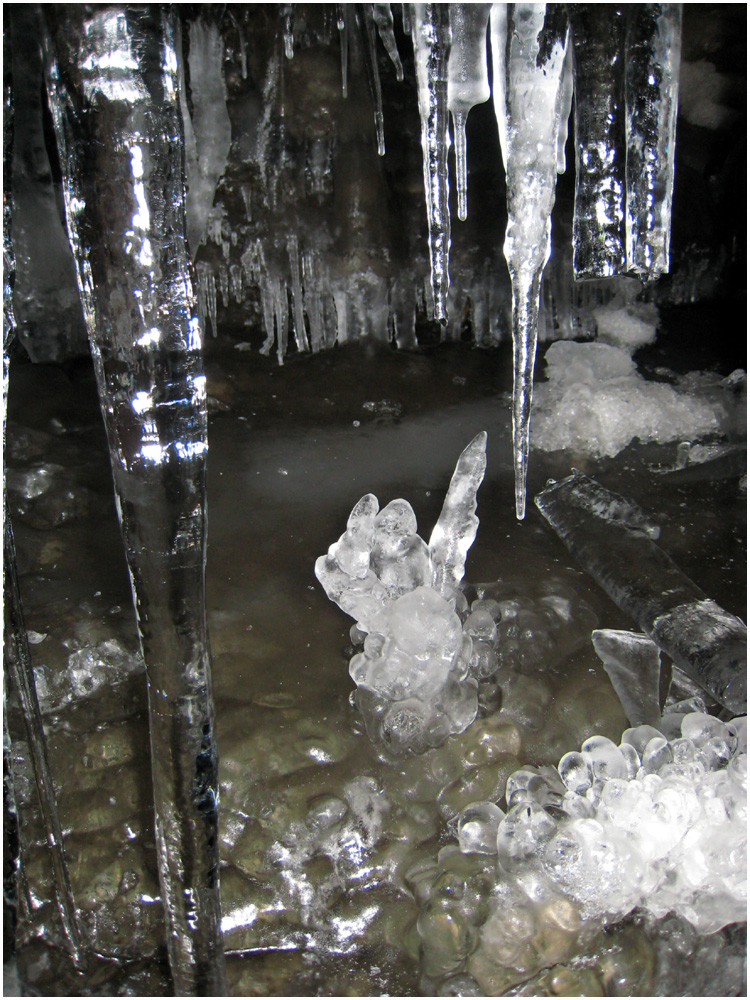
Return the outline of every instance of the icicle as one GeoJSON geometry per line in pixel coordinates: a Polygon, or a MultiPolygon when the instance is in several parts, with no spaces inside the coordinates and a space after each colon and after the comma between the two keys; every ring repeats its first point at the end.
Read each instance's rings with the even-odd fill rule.
{"type": "Polygon", "coordinates": [[[624,221],[625,174],[624,85],[624,47],[625,16],[623,8],[608,4],[572,4],[571,9],[571,30],[575,61],[575,120],[576,186],[573,231],[574,268],[576,279],[609,277],[624,271],[625,260],[624,221]]]}
{"type": "Polygon", "coordinates": [[[273,281],[273,296],[277,337],[277,357],[280,365],[283,365],[287,350],[288,340],[289,309],[287,287],[278,279],[273,281]]]}
{"type": "Polygon", "coordinates": [[[459,219],[465,221],[467,217],[467,174],[465,126],[471,108],[488,100],[491,95],[487,72],[487,27],[492,4],[466,4],[450,3],[451,50],[448,65],[448,107],[453,117],[456,152],[456,173],[459,219]]]}
{"type": "Polygon", "coordinates": [[[321,268],[318,254],[314,251],[305,251],[302,256],[302,269],[304,284],[304,293],[305,311],[309,319],[310,331],[310,346],[313,353],[320,351],[325,345],[325,333],[323,325],[323,312],[320,287],[321,283],[321,268]]]}
{"type": "MultiPolygon", "coordinates": [[[[554,202],[569,30],[565,6],[560,4],[508,4],[505,38],[493,30],[493,43],[505,48],[505,106],[495,104],[500,133],[506,146],[505,163],[507,186],[508,218],[504,251],[512,283],[514,367],[513,418],[513,444],[516,481],[516,514],[520,521],[525,514],[530,418],[542,272],[551,252],[551,213],[554,202]]],[[[502,55],[495,56],[502,71],[502,55]]]]}
{"type": "Polygon", "coordinates": [[[295,4],[284,4],[281,11],[283,31],[284,49],[286,58],[290,60],[294,57],[294,24],[295,4]]]}
{"type": "Polygon", "coordinates": [[[493,3],[491,11],[490,22],[491,52],[493,67],[492,97],[498,129],[499,139],[504,166],[507,171],[508,148],[507,127],[506,91],[507,79],[507,54],[506,50],[507,36],[507,13],[508,3],[493,3]]]}
{"type": "Polygon", "coordinates": [[[275,333],[274,322],[275,318],[274,297],[270,279],[262,278],[260,283],[261,301],[266,337],[264,342],[260,349],[260,353],[266,356],[271,352],[275,338],[275,333]]]}
{"type": "Polygon", "coordinates": [[[222,305],[225,309],[229,303],[229,276],[228,269],[225,265],[220,265],[218,270],[219,272],[219,286],[221,297],[222,305]]]}
{"type": "Polygon", "coordinates": [[[442,323],[446,323],[446,306],[449,283],[450,223],[448,166],[447,161],[450,140],[448,126],[447,93],[447,67],[451,44],[448,4],[414,4],[412,33],[418,88],[425,194],[427,209],[432,288],[434,300],[434,318],[442,323]]]}
{"type": "Polygon", "coordinates": [[[339,31],[341,55],[342,95],[345,100],[348,96],[348,4],[338,4],[339,12],[337,22],[337,27],[339,31]]]}
{"type": "Polygon", "coordinates": [[[681,41],[682,4],[629,4],[626,43],[626,141],[627,153],[626,256],[627,268],[647,281],[669,271],[669,252],[681,41]]]}
{"type": "Polygon", "coordinates": [[[232,264],[229,269],[232,296],[236,304],[241,304],[243,299],[243,271],[241,266],[237,264],[232,264]]]}
{"type": "Polygon", "coordinates": [[[382,42],[396,70],[396,77],[399,82],[403,82],[404,76],[403,68],[400,58],[395,38],[393,18],[390,3],[372,3],[373,18],[376,25],[382,42]]]}
{"type": "Polygon", "coordinates": [[[292,282],[293,310],[293,320],[296,344],[299,351],[309,351],[309,345],[305,325],[303,307],[303,298],[300,274],[299,251],[297,235],[291,235],[287,242],[287,246],[292,282]]]}
{"type": "Polygon", "coordinates": [[[385,156],[384,123],[382,90],[377,60],[377,49],[372,4],[358,4],[355,9],[360,30],[364,37],[364,43],[363,47],[368,77],[375,107],[374,114],[377,142],[378,155],[385,156]]]}
{"type": "Polygon", "coordinates": [[[218,804],[218,766],[205,605],[205,466],[207,443],[205,380],[185,230],[185,184],[172,7],[46,6],[47,86],[60,155],[68,230],[74,254],[106,432],[142,651],[147,673],[156,841],[161,894],[167,923],[166,939],[176,995],[227,996],[220,927],[218,804]]]}
{"type": "Polygon", "coordinates": [[[226,89],[223,76],[224,47],[217,25],[196,21],[190,25],[189,65],[193,106],[192,117],[188,110],[181,56],[182,46],[178,42],[177,49],[180,65],[180,98],[185,136],[187,185],[186,208],[188,224],[188,242],[194,259],[199,245],[203,241],[218,182],[226,167],[231,143],[231,125],[226,105],[226,89]]]}
{"type": "Polygon", "coordinates": [[[402,3],[402,25],[404,33],[411,36],[412,30],[411,4],[407,3],[402,3]]]}

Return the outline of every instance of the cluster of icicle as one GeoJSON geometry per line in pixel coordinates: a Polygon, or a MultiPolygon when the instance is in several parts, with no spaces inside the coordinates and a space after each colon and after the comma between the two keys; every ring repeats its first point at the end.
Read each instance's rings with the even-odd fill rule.
{"type": "MultiPolygon", "coordinates": [[[[506,176],[508,216],[504,252],[511,279],[514,356],[513,438],[517,517],[525,515],[530,416],[542,277],[551,249],[551,222],[557,174],[564,172],[568,122],[574,95],[576,104],[576,192],[573,233],[575,278],[600,279],[627,272],[649,281],[668,269],[681,24],[681,4],[590,5],[586,4],[401,4],[402,27],[413,43],[420,119],[431,276],[423,304],[441,324],[454,327],[468,297],[474,324],[491,343],[499,340],[498,318],[482,290],[487,274],[469,283],[461,273],[459,307],[449,300],[451,227],[448,158],[450,146],[449,116],[453,118],[458,214],[463,221],[468,213],[466,123],[470,110],[492,96],[506,176]],[[488,34],[491,42],[492,95],[488,78],[488,34]]],[[[353,331],[395,341],[401,347],[415,347],[414,316],[419,303],[417,292],[397,280],[390,290],[375,274],[333,283],[316,251],[301,253],[295,237],[288,247],[296,348],[316,351],[347,340],[353,331]]],[[[378,154],[385,155],[383,100],[377,54],[378,35],[401,81],[404,75],[395,35],[392,4],[357,4],[338,4],[336,22],[341,43],[342,89],[346,97],[350,32],[356,24],[363,38],[364,59],[373,99],[378,154]]],[[[279,360],[286,354],[290,313],[285,283],[267,276],[261,247],[250,248],[242,265],[250,282],[260,284],[267,339],[262,351],[269,354],[276,339],[279,360]]],[[[196,190],[209,190],[221,168],[223,152],[197,157],[188,150],[196,190]]],[[[199,284],[202,311],[216,327],[215,275],[205,270],[199,284]]],[[[280,6],[285,56],[294,58],[295,4],[280,6]]],[[[204,53],[191,62],[191,77],[217,48],[191,31],[191,44],[204,53]]],[[[205,149],[228,148],[225,126],[205,149]]],[[[215,82],[220,75],[220,60],[213,58],[214,70],[202,75],[215,82]]],[[[228,243],[220,219],[215,242],[228,243]]],[[[237,277],[232,277],[233,293],[242,295],[237,277]]],[[[221,291],[227,302],[229,281],[225,276],[221,291]]]]}
{"type": "Polygon", "coordinates": [[[660,918],[672,910],[690,922],[699,932],[709,934],[746,916],[746,798],[746,717],[725,723],[705,713],[698,698],[671,705],[657,728],[643,725],[624,731],[620,745],[600,735],[585,740],[580,751],[565,754],[557,767],[526,767],[509,776],[505,796],[507,813],[491,802],[471,804],[458,819],[458,840],[462,851],[498,855],[500,872],[521,872],[537,897],[561,893],[577,906],[583,919],[620,919],[637,906],[660,918]]]}

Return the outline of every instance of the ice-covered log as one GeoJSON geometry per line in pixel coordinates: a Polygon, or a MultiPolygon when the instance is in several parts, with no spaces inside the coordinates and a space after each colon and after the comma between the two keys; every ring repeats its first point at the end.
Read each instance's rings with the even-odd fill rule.
{"type": "Polygon", "coordinates": [[[157,851],[171,967],[177,995],[226,995],[226,984],[220,934],[217,759],[204,593],[206,516],[205,511],[206,407],[200,331],[185,233],[185,182],[173,15],[168,7],[103,6],[47,7],[47,84],[62,166],[66,213],[105,425],[143,657],[147,668],[157,851]]]}
{"type": "Polygon", "coordinates": [[[428,222],[431,275],[435,319],[442,323],[447,322],[446,307],[449,283],[450,221],[448,172],[447,161],[450,141],[448,126],[448,65],[451,43],[449,4],[412,4],[412,33],[417,79],[423,161],[424,184],[428,222]]]}
{"type": "Polygon", "coordinates": [[[551,252],[551,220],[560,155],[561,127],[567,128],[570,88],[565,74],[572,72],[568,58],[569,24],[565,4],[495,4],[492,13],[492,36],[495,96],[494,101],[506,172],[508,219],[504,249],[512,284],[514,379],[513,402],[513,445],[516,482],[516,515],[521,520],[525,514],[530,419],[542,273],[551,252]]]}
{"type": "Polygon", "coordinates": [[[682,5],[678,3],[628,5],[628,21],[626,41],[626,144],[627,148],[626,249],[626,268],[649,281],[669,271],[669,256],[681,40],[682,5]]]}
{"type": "Polygon", "coordinates": [[[614,4],[570,4],[571,28],[575,70],[575,136],[576,186],[573,231],[574,270],[576,279],[608,277],[625,271],[625,92],[624,47],[626,12],[614,4]]]}
{"type": "MultiPolygon", "coordinates": [[[[637,624],[677,666],[721,704],[735,714],[744,714],[746,710],[746,625],[707,597],[645,533],[628,527],[621,517],[614,521],[602,515],[602,486],[580,473],[575,474],[546,488],[535,499],[536,505],[570,551],[622,610],[631,616],[637,624]],[[584,502],[587,494],[592,496],[591,505],[584,502]]],[[[613,496],[613,508],[622,499],[613,496]]]]}

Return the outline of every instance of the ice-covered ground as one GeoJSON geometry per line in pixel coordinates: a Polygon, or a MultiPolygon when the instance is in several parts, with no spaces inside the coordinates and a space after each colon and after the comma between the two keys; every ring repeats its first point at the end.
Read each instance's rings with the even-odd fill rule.
{"type": "MultiPolygon", "coordinates": [[[[701,937],[682,917],[648,921],[637,914],[603,932],[597,921],[577,922],[574,901],[515,906],[507,952],[529,941],[552,974],[508,971],[511,965],[479,969],[487,950],[478,946],[491,914],[482,902],[498,880],[496,855],[467,855],[445,841],[451,824],[474,802],[502,802],[509,776],[525,767],[551,767],[597,733],[619,745],[627,721],[587,635],[593,627],[633,627],[576,567],[534,510],[521,528],[508,501],[513,485],[507,411],[490,354],[448,348],[418,357],[354,348],[284,367],[218,346],[208,355],[209,395],[218,402],[210,426],[208,595],[221,761],[222,923],[232,995],[306,995],[322,990],[409,995],[473,988],[466,971],[455,971],[455,947],[472,950],[472,979],[505,989],[530,978],[536,993],[599,988],[615,974],[631,993],[727,992],[717,984],[735,982],[742,943],[735,928],[701,937]],[[436,523],[458,453],[481,429],[488,429],[488,470],[478,496],[479,537],[467,555],[462,629],[489,646],[501,667],[478,684],[479,717],[468,729],[422,755],[391,759],[370,742],[351,696],[349,620],[326,598],[313,576],[314,559],[341,534],[346,513],[366,493],[408,499],[420,526],[436,523]],[[461,888],[465,916],[455,922],[446,903],[461,888]]],[[[92,381],[82,371],[20,366],[12,382],[8,456],[21,576],[34,662],[48,682],[45,716],[74,890],[84,930],[123,962],[97,965],[101,980],[148,995],[169,992],[158,950],[162,930],[151,816],[145,700],[109,476],[92,381]],[[76,670],[86,662],[105,683],[83,692],[76,670]]],[[[745,512],[736,478],[673,484],[650,468],[674,463],[674,445],[631,448],[626,465],[589,461],[607,485],[655,512],[661,524],[660,544],[724,607],[742,614],[745,598],[745,512]]],[[[28,923],[48,936],[23,944],[17,960],[22,978],[41,992],[80,989],[79,980],[45,944],[55,925],[39,838],[25,860],[36,906],[28,923]]],[[[531,489],[569,473],[570,455],[540,453],[531,489]]],[[[34,799],[29,775],[24,775],[18,803],[28,811],[34,799]]]]}

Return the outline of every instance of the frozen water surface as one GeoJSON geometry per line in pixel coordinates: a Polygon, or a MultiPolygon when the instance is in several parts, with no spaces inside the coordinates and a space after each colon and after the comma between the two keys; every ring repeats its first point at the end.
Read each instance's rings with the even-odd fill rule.
{"type": "MultiPolygon", "coordinates": [[[[646,925],[632,918],[610,937],[580,937],[580,913],[563,891],[549,896],[526,881],[496,883],[496,824],[513,822],[518,852],[539,823],[539,810],[595,821],[581,782],[571,776],[549,788],[550,768],[597,734],[607,741],[585,749],[591,788],[606,771],[613,786],[633,778],[627,746],[618,749],[627,720],[592,645],[568,639],[596,626],[632,630],[632,624],[576,566],[535,512],[521,528],[512,513],[513,470],[507,423],[487,354],[448,347],[410,356],[352,347],[279,367],[215,341],[207,352],[208,396],[227,405],[210,418],[208,595],[221,768],[222,923],[233,994],[338,992],[420,994],[423,973],[441,990],[486,993],[538,976],[539,961],[565,965],[579,951],[588,955],[586,968],[566,971],[579,991],[586,975],[601,983],[613,939],[633,984],[650,981],[645,954],[664,953],[663,970],[686,934],[691,955],[704,949],[713,969],[733,960],[738,944],[726,931],[701,939],[689,923],[646,925]],[[313,574],[313,562],[345,528],[347,513],[367,493],[408,500],[419,526],[436,523],[457,456],[472,437],[488,429],[488,469],[478,497],[479,532],[466,560],[466,606],[458,606],[474,644],[487,643],[494,672],[479,679],[479,717],[467,730],[421,756],[392,759],[372,744],[350,699],[350,620],[325,597],[313,574]],[[503,803],[508,778],[525,767],[507,818],[474,802],[503,803]],[[489,892],[499,893],[513,919],[493,921],[489,892]],[[441,852],[448,822],[457,833],[456,854],[441,852]],[[460,915],[442,903],[463,892],[460,915]],[[374,399],[392,401],[384,412],[363,407],[374,399]],[[367,364],[367,385],[357,376],[367,364]]],[[[35,665],[50,677],[45,715],[74,892],[83,928],[121,961],[107,975],[135,990],[165,992],[160,909],[147,774],[145,701],[109,477],[91,377],[86,368],[20,367],[10,389],[9,465],[19,477],[55,461],[96,500],[67,520],[47,525],[18,514],[16,533],[29,629],[46,637],[32,647],[35,665]],[[84,662],[110,663],[111,683],[81,693],[71,668],[84,662]],[[31,392],[41,401],[31,413],[23,403],[31,392]]],[[[651,468],[673,461],[673,446],[632,445],[618,463],[605,459],[586,467],[614,490],[664,517],[659,543],[724,607],[741,614],[744,606],[744,499],[734,480],[671,484],[651,468]]],[[[19,952],[20,973],[39,985],[65,974],[37,941],[19,952]]],[[[530,488],[568,473],[570,456],[541,454],[530,488]]],[[[43,857],[37,846],[27,860],[36,899],[46,899],[43,857]]],[[[712,761],[724,754],[712,731],[695,752],[712,761]]],[[[32,915],[35,926],[55,927],[49,905],[42,902],[32,915]]],[[[592,844],[584,857],[606,857],[612,846],[592,844]]],[[[69,482],[52,478],[49,489],[63,497],[69,482]]],[[[703,774],[707,765],[686,759],[685,766],[703,774]]],[[[733,798],[722,810],[743,808],[733,798]]]]}

